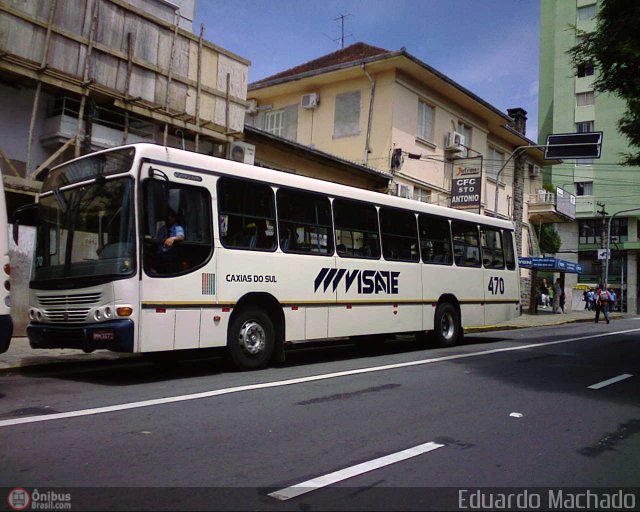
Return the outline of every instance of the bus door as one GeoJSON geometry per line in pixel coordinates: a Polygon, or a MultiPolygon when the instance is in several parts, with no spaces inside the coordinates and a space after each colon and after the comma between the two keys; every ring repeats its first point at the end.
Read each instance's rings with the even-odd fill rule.
{"type": "Polygon", "coordinates": [[[486,299],[482,260],[479,236],[479,226],[474,223],[452,220],[451,225],[453,246],[454,252],[453,256],[455,267],[455,271],[450,284],[450,290],[459,300],[461,306],[462,326],[474,326],[485,325],[485,303],[486,299]]]}
{"type": "Polygon", "coordinates": [[[196,348],[218,344],[223,345],[226,341],[226,329],[220,340],[213,339],[217,334],[213,320],[216,295],[215,263],[213,257],[212,197],[208,189],[214,189],[215,177],[175,169],[165,165],[150,164],[143,166],[139,198],[141,226],[141,258],[140,303],[141,309],[138,347],[141,352],[196,348]]]}
{"type": "Polygon", "coordinates": [[[504,232],[510,238],[505,245],[503,241],[502,231],[496,228],[481,226],[481,239],[483,266],[485,305],[485,324],[494,324],[504,321],[513,317],[514,301],[518,299],[519,292],[518,273],[513,271],[515,267],[512,250],[511,232],[504,232]],[[505,256],[505,250],[508,246],[511,256],[505,256]]]}

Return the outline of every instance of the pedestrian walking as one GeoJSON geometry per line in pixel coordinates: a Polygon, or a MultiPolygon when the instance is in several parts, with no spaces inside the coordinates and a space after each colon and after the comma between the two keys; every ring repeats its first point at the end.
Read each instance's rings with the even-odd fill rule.
{"type": "Polygon", "coordinates": [[[600,285],[596,291],[595,310],[595,323],[599,323],[600,312],[602,311],[607,324],[609,324],[609,309],[610,297],[608,292],[604,286],[600,285]]]}
{"type": "Polygon", "coordinates": [[[560,278],[557,279],[553,286],[553,313],[564,313],[563,308],[564,304],[561,304],[561,300],[563,293],[561,282],[560,278]]]}
{"type": "Polygon", "coordinates": [[[588,310],[593,311],[595,310],[595,299],[596,301],[595,291],[593,288],[589,288],[591,289],[587,292],[588,310]]]}
{"type": "Polygon", "coordinates": [[[609,288],[608,290],[610,298],[609,304],[609,308],[612,313],[615,309],[616,305],[617,295],[613,289],[609,288]]]}
{"type": "Polygon", "coordinates": [[[550,302],[549,299],[549,288],[546,279],[543,278],[542,282],[540,286],[540,292],[542,303],[542,308],[546,308],[548,307],[550,302]]]}

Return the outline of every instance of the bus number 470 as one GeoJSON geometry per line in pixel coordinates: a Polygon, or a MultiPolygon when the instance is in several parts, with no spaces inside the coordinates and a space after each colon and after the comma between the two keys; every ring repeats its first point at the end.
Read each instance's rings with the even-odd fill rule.
{"type": "Polygon", "coordinates": [[[492,295],[500,294],[504,294],[505,289],[504,282],[504,278],[494,277],[490,277],[488,285],[488,290],[492,295]]]}

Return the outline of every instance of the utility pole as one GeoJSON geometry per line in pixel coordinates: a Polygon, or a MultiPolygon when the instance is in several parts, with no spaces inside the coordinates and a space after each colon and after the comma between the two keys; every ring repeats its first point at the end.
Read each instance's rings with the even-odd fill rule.
{"type": "MultiPolygon", "coordinates": [[[[601,208],[601,210],[597,212],[597,215],[601,216],[602,220],[601,233],[601,239],[600,243],[601,249],[605,249],[605,250],[609,248],[609,242],[608,244],[609,237],[607,229],[606,217],[609,213],[605,211],[605,204],[603,203],[597,202],[597,206],[601,208]]],[[[606,270],[608,267],[608,262],[609,254],[605,254],[605,259],[601,269],[600,283],[607,287],[606,278],[607,280],[606,270]]]]}

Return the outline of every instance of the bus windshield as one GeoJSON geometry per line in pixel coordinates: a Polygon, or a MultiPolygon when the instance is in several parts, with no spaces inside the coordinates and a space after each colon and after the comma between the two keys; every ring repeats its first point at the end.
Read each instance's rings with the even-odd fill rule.
{"type": "Polygon", "coordinates": [[[92,182],[64,190],[55,187],[52,193],[40,198],[39,209],[40,218],[37,237],[34,282],[40,285],[65,279],[64,285],[74,285],[73,278],[82,278],[83,282],[99,283],[128,276],[135,272],[135,256],[134,207],[133,198],[134,182],[132,178],[124,177],[108,179],[100,176],[92,182]]]}

